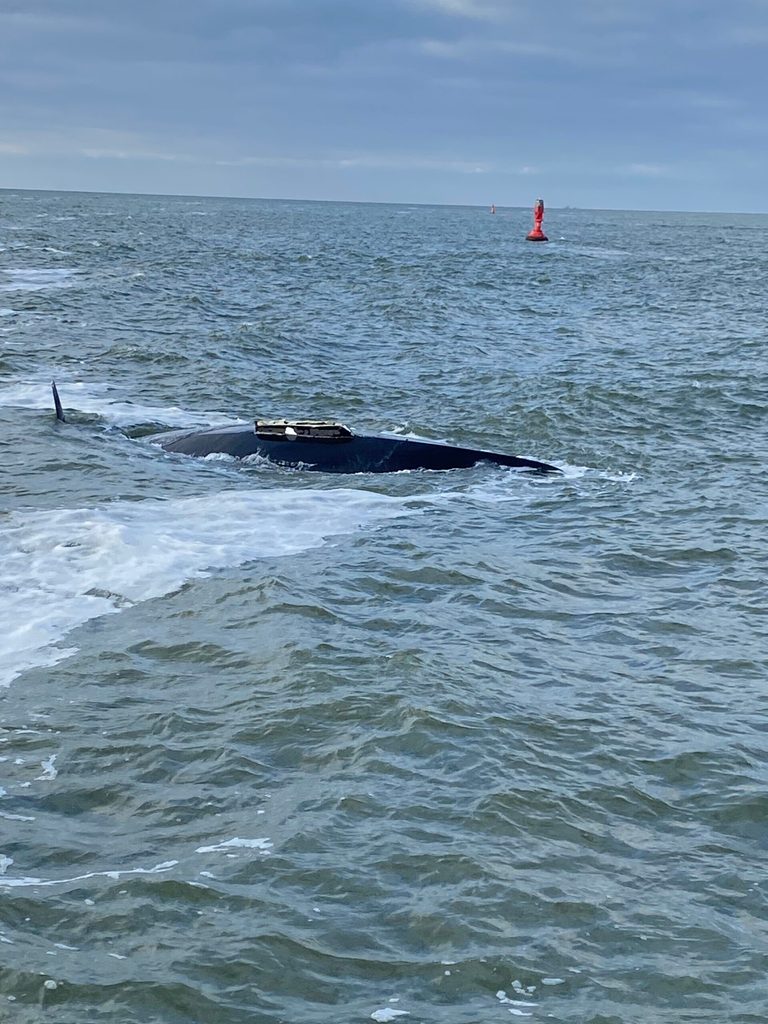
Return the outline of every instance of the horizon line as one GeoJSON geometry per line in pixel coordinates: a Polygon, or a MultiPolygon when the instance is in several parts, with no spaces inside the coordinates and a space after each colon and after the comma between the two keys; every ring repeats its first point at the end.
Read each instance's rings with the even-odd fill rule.
{"type": "MultiPolygon", "coordinates": [[[[507,205],[495,203],[428,203],[415,201],[373,200],[352,200],[284,197],[276,196],[246,196],[210,193],[137,192],[122,190],[86,189],[31,188],[7,186],[0,186],[0,193],[11,192],[41,193],[46,194],[123,196],[154,198],[209,199],[262,202],[315,203],[355,205],[412,206],[430,208],[454,208],[485,209],[493,206],[497,209],[528,210],[530,205],[507,205]]],[[[701,215],[753,216],[766,217],[768,213],[753,211],[719,210],[686,210],[650,208],[601,207],[572,206],[567,204],[562,206],[546,206],[551,210],[583,212],[666,213],[701,215]]]]}

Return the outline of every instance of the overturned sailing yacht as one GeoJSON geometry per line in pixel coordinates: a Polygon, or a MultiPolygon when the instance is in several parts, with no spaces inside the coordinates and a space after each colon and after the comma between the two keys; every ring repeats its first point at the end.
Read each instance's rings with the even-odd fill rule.
{"type": "MultiPolygon", "coordinates": [[[[483,461],[503,466],[545,474],[562,472],[556,467],[540,461],[487,450],[456,446],[442,442],[421,440],[385,434],[357,434],[342,423],[320,420],[256,420],[252,424],[166,432],[150,436],[148,440],[168,452],[203,457],[219,454],[239,459],[262,457],[275,464],[308,470],[335,473],[383,473],[410,470],[444,470],[470,467],[483,461]]],[[[57,417],[64,421],[64,415],[55,382],[52,386],[57,417]]]]}

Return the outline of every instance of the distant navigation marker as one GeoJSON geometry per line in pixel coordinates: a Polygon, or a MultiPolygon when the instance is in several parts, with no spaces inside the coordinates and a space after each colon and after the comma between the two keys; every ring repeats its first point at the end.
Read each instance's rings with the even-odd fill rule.
{"type": "Polygon", "coordinates": [[[529,241],[545,242],[549,240],[542,230],[542,224],[544,213],[544,203],[542,199],[537,199],[534,208],[534,228],[527,234],[526,239],[529,241]]]}
{"type": "Polygon", "coordinates": [[[495,204],[491,204],[490,211],[491,214],[495,214],[496,212],[496,208],[495,204]]]}

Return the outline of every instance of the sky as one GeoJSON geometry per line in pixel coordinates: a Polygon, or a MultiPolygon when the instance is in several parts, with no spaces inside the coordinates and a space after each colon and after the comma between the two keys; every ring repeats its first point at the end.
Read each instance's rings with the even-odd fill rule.
{"type": "Polygon", "coordinates": [[[549,205],[607,209],[768,212],[768,0],[358,0],[0,0],[0,187],[384,202],[527,206],[541,195],[549,205]]]}

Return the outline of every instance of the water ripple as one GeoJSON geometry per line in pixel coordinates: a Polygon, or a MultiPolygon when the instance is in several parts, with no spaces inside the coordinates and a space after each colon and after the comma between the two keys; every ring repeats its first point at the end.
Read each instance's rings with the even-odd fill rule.
{"type": "Polygon", "coordinates": [[[0,250],[0,420],[4,444],[0,529],[4,691],[0,731],[1,998],[15,1020],[244,1022],[426,1021],[457,1024],[522,1017],[576,1024],[765,1020],[768,889],[764,880],[768,731],[765,724],[765,390],[761,384],[768,223],[762,218],[552,211],[551,245],[527,248],[528,211],[270,202],[24,193],[4,196],[8,237],[0,250]],[[250,419],[253,414],[341,417],[361,429],[394,430],[556,460],[562,478],[537,482],[497,468],[330,479],[270,467],[166,457],[142,439],[155,428],[250,419]],[[47,382],[59,379],[71,423],[54,423],[47,382]]]}

